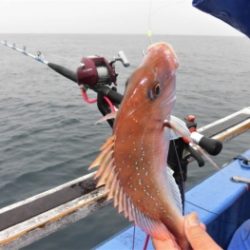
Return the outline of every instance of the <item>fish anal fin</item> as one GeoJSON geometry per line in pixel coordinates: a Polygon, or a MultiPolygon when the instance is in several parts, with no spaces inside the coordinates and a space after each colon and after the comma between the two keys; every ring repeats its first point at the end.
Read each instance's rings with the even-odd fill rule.
{"type": "Polygon", "coordinates": [[[112,167],[108,167],[110,168],[105,170],[107,171],[104,171],[104,172],[100,177],[97,182],[96,188],[97,187],[101,187],[99,186],[105,185],[106,190],[107,188],[107,184],[106,186],[107,180],[108,179],[112,179],[114,175],[113,172],[112,167]]]}
{"type": "Polygon", "coordinates": [[[89,169],[91,169],[98,166],[104,161],[106,157],[110,152],[111,151],[113,150],[113,145],[111,145],[113,144],[109,145],[109,147],[104,148],[101,152],[89,167],[89,169]]]}
{"type": "Polygon", "coordinates": [[[113,198],[114,196],[116,186],[117,180],[117,176],[115,175],[113,179],[110,187],[108,197],[107,195],[107,200],[109,200],[113,198]]]}
{"type": "Polygon", "coordinates": [[[93,168],[94,167],[99,166],[94,178],[97,179],[98,179],[96,187],[97,186],[98,187],[103,185],[106,184],[107,179],[109,179],[111,175],[112,178],[113,166],[114,161],[113,156],[114,144],[115,136],[111,136],[111,137],[107,139],[107,140],[102,147],[102,149],[100,153],[94,161],[90,166],[89,169],[93,168]]]}
{"type": "Polygon", "coordinates": [[[118,209],[118,213],[122,213],[120,212],[124,211],[123,197],[124,195],[123,194],[123,190],[122,187],[119,194],[118,209]]]}
{"type": "Polygon", "coordinates": [[[104,160],[107,155],[108,155],[110,151],[113,151],[115,137],[114,135],[110,137],[106,140],[106,141],[101,147],[100,149],[101,151],[97,157],[92,163],[89,167],[89,169],[91,169],[100,165],[101,165],[101,164],[104,160]]]}
{"type": "Polygon", "coordinates": [[[125,218],[128,218],[129,215],[128,214],[127,198],[124,194],[122,200],[124,211],[123,209],[125,218]]]}
{"type": "Polygon", "coordinates": [[[113,152],[111,151],[110,150],[109,154],[107,154],[103,161],[100,165],[100,166],[97,171],[95,177],[96,178],[100,177],[103,173],[104,174],[105,171],[110,171],[109,169],[111,168],[113,164],[113,160],[112,156],[113,152]]]}
{"type": "Polygon", "coordinates": [[[121,189],[119,185],[119,180],[118,183],[117,187],[114,192],[115,192],[114,197],[114,206],[115,208],[118,207],[119,201],[119,197],[121,189]]]}
{"type": "Polygon", "coordinates": [[[112,137],[111,135],[101,147],[100,149],[101,151],[105,149],[105,148],[111,144],[115,143],[114,142],[114,140],[115,136],[113,135],[112,137]]]}

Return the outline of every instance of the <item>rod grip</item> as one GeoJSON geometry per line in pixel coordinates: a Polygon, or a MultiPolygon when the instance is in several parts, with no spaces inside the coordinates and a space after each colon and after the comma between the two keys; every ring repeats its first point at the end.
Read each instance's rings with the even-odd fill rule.
{"type": "Polygon", "coordinates": [[[206,137],[203,135],[197,132],[193,132],[192,134],[191,132],[191,137],[194,141],[211,155],[217,155],[221,152],[223,145],[220,141],[206,137]]]}

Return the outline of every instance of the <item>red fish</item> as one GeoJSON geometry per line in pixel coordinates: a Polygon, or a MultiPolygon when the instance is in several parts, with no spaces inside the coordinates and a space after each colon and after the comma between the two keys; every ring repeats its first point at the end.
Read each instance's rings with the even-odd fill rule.
{"type": "Polygon", "coordinates": [[[131,76],[122,102],[116,117],[112,136],[106,142],[102,147],[100,154],[90,167],[100,166],[95,176],[98,180],[97,186],[105,185],[109,193],[108,198],[114,198],[114,207],[117,207],[119,212],[123,212],[126,217],[140,227],[154,238],[161,240],[166,240],[169,236],[169,232],[173,235],[182,249],[188,249],[188,244],[186,239],[184,233],[181,199],[179,190],[172,175],[172,170],[166,166],[169,143],[164,134],[169,128],[165,127],[166,121],[170,121],[170,117],[175,101],[175,74],[178,64],[176,56],[171,46],[165,43],[156,43],[149,47],[142,63],[131,76]]]}

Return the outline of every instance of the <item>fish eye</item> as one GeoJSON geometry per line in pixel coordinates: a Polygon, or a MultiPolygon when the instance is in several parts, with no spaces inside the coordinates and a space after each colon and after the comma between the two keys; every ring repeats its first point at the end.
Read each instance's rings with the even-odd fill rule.
{"type": "Polygon", "coordinates": [[[160,84],[161,83],[157,82],[156,83],[153,87],[153,88],[149,90],[148,95],[149,99],[154,100],[159,96],[161,91],[160,84]]]}
{"type": "Polygon", "coordinates": [[[158,97],[160,94],[160,84],[158,83],[156,83],[153,88],[153,93],[155,97],[158,97]]]}

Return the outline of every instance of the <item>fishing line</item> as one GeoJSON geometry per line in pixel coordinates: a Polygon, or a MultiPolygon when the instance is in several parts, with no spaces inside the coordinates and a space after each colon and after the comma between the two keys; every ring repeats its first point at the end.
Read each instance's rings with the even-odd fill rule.
{"type": "Polygon", "coordinates": [[[150,237],[151,236],[147,234],[146,238],[144,243],[143,250],[147,250],[148,245],[150,237]]]}
{"type": "Polygon", "coordinates": [[[149,44],[152,44],[153,42],[152,35],[153,37],[152,22],[152,17],[156,15],[158,12],[163,10],[162,8],[167,6],[168,7],[179,5],[185,3],[185,0],[181,0],[177,1],[177,0],[172,1],[172,3],[167,2],[163,1],[162,2],[162,3],[159,7],[159,2],[157,5],[157,10],[156,8],[153,12],[153,0],[149,0],[148,5],[149,6],[148,10],[147,27],[147,35],[149,42],[149,44]]]}
{"type": "Polygon", "coordinates": [[[183,206],[182,213],[184,216],[184,203],[185,199],[184,188],[184,178],[182,169],[180,160],[177,150],[175,140],[171,141],[173,142],[173,144],[177,160],[177,164],[179,169],[181,179],[182,185],[181,195],[183,195],[183,206]]]}
{"type": "Polygon", "coordinates": [[[221,215],[217,213],[203,207],[190,201],[186,200],[184,201],[187,202],[189,204],[201,209],[204,211],[209,212],[207,213],[213,214],[218,216],[221,215]]]}
{"type": "Polygon", "coordinates": [[[153,0],[149,0],[149,4],[148,17],[148,22],[147,27],[148,25],[147,35],[149,40],[149,44],[152,44],[153,43],[152,38],[152,28],[151,26],[152,22],[151,18],[152,16],[152,12],[153,0]]]}
{"type": "MultiPolygon", "coordinates": [[[[204,211],[217,216],[219,217],[221,214],[214,212],[199,205],[187,200],[184,201],[187,202],[187,203],[196,207],[204,211]]],[[[220,222],[232,225],[235,225],[236,223],[232,221],[228,220],[220,219],[217,220],[220,221],[220,222]]]]}
{"type": "Polygon", "coordinates": [[[136,227],[134,223],[133,233],[133,237],[132,246],[132,250],[134,250],[135,244],[135,229],[136,227]]]}

